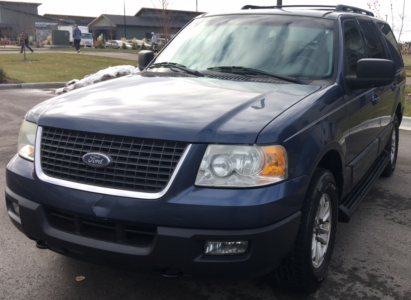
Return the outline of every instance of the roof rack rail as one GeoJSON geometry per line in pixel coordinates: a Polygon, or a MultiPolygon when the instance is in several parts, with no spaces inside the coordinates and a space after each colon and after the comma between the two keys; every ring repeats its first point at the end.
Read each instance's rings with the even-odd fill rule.
{"type": "Polygon", "coordinates": [[[372,12],[359,8],[350,6],[342,5],[333,6],[331,5],[292,5],[270,6],[260,6],[250,5],[246,5],[242,7],[242,10],[257,9],[272,9],[293,8],[315,8],[331,10],[332,9],[337,12],[349,12],[354,13],[363,14],[374,17],[374,14],[372,12]]]}
{"type": "Polygon", "coordinates": [[[336,8],[336,6],[328,5],[290,5],[272,6],[260,6],[250,5],[246,5],[241,8],[242,10],[253,9],[272,9],[279,8],[277,9],[286,8],[296,8],[300,7],[309,8],[336,8]]]}
{"type": "Polygon", "coordinates": [[[366,14],[366,15],[374,17],[374,15],[372,12],[362,9],[355,7],[343,5],[337,5],[335,11],[340,12],[350,12],[362,14],[366,14]]]}

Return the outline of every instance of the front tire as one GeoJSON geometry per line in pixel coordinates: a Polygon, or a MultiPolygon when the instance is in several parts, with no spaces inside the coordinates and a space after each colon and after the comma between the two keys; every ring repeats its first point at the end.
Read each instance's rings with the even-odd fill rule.
{"type": "Polygon", "coordinates": [[[382,173],[381,176],[386,177],[390,177],[393,173],[395,169],[397,160],[398,149],[399,137],[399,125],[397,116],[395,114],[393,122],[393,127],[391,135],[389,140],[386,145],[385,150],[389,153],[390,157],[390,159],[386,167],[382,173]]]}
{"type": "Polygon", "coordinates": [[[319,286],[326,276],[330,262],[334,246],[338,216],[338,193],[334,178],[331,172],[320,168],[315,171],[310,183],[301,211],[302,215],[298,232],[293,251],[283,260],[281,265],[274,273],[274,278],[277,284],[288,289],[296,289],[306,292],[312,292],[319,286]]]}

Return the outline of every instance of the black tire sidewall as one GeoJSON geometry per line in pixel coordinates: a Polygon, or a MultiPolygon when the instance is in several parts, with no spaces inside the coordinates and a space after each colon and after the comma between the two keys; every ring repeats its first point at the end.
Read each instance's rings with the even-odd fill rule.
{"type": "Polygon", "coordinates": [[[395,115],[393,122],[393,128],[390,134],[385,150],[388,151],[389,155],[391,155],[391,150],[392,132],[395,131],[396,138],[395,145],[395,149],[394,160],[395,161],[391,162],[391,157],[387,165],[382,174],[383,177],[388,177],[392,175],[395,170],[397,161],[398,150],[399,140],[399,125],[397,117],[395,115]]]}
{"type": "Polygon", "coordinates": [[[305,205],[310,206],[310,208],[305,211],[309,213],[303,217],[307,223],[305,235],[305,244],[304,255],[306,258],[305,262],[309,275],[307,279],[313,282],[307,284],[315,286],[325,278],[328,271],[329,266],[334,247],[338,217],[338,193],[334,178],[330,171],[323,169],[317,169],[313,177],[312,183],[308,191],[305,205]],[[322,263],[319,268],[315,268],[312,263],[311,253],[312,239],[312,232],[314,227],[314,223],[318,207],[321,199],[324,194],[328,194],[331,206],[331,229],[328,247],[326,254],[322,263]]]}

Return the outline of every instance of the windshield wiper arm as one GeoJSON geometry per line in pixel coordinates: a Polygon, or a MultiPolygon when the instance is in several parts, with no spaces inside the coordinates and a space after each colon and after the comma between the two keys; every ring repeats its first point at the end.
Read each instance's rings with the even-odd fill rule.
{"type": "Polygon", "coordinates": [[[199,77],[203,77],[204,75],[198,71],[187,68],[183,65],[177,63],[169,62],[163,62],[159,63],[156,63],[150,66],[148,69],[154,68],[158,68],[163,67],[167,68],[167,67],[171,69],[174,68],[181,70],[189,74],[191,74],[199,77]]]}
{"type": "Polygon", "coordinates": [[[222,72],[226,71],[234,73],[248,73],[268,76],[280,79],[287,81],[302,84],[306,84],[297,78],[283,75],[279,75],[266,72],[261,70],[250,68],[239,66],[221,66],[219,67],[213,67],[207,68],[207,70],[216,71],[222,71],[222,72]]]}

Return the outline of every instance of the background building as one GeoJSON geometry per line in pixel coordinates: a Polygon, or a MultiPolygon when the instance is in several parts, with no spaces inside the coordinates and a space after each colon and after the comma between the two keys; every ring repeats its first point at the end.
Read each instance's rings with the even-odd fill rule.
{"type": "Polygon", "coordinates": [[[145,38],[150,39],[151,37],[151,32],[155,32],[158,37],[164,37],[164,35],[171,35],[175,34],[193,18],[204,13],[198,12],[171,10],[166,10],[165,14],[159,13],[160,10],[149,8],[143,8],[133,16],[103,14],[98,17],[89,24],[89,29],[93,34],[95,38],[101,35],[107,40],[112,39],[120,39],[124,37],[128,39],[136,38],[141,39],[145,38]],[[168,32],[164,34],[164,23],[168,28],[168,32]],[[165,15],[164,19],[159,15],[165,15]]]}
{"type": "MultiPolygon", "coordinates": [[[[29,36],[38,41],[47,39],[53,29],[57,29],[59,22],[51,18],[38,15],[38,7],[42,3],[14,2],[0,1],[0,37],[13,40],[17,38],[22,30],[26,30],[29,36]]],[[[67,23],[63,21],[60,25],[66,25],[67,23]]]]}
{"type": "Polygon", "coordinates": [[[59,21],[68,23],[73,24],[77,24],[80,26],[88,26],[88,24],[94,20],[95,20],[95,17],[80,16],[70,15],[66,15],[48,14],[44,14],[44,18],[45,17],[59,21]]]}
{"type": "MultiPolygon", "coordinates": [[[[81,26],[88,26],[93,35],[94,39],[101,35],[107,40],[112,39],[120,39],[124,37],[128,39],[137,38],[136,39],[151,38],[151,32],[155,32],[158,38],[168,38],[179,31],[183,27],[192,19],[202,13],[198,12],[175,10],[162,10],[151,8],[142,8],[133,16],[103,14],[96,18],[92,17],[68,15],[46,14],[43,16],[38,15],[38,7],[42,3],[15,2],[3,1],[0,0],[0,38],[5,38],[13,40],[17,38],[22,30],[26,30],[29,35],[35,41],[45,41],[51,34],[52,30],[56,30],[60,26],[77,24],[81,26]]],[[[71,5],[68,1],[66,4],[71,5]]]]}

